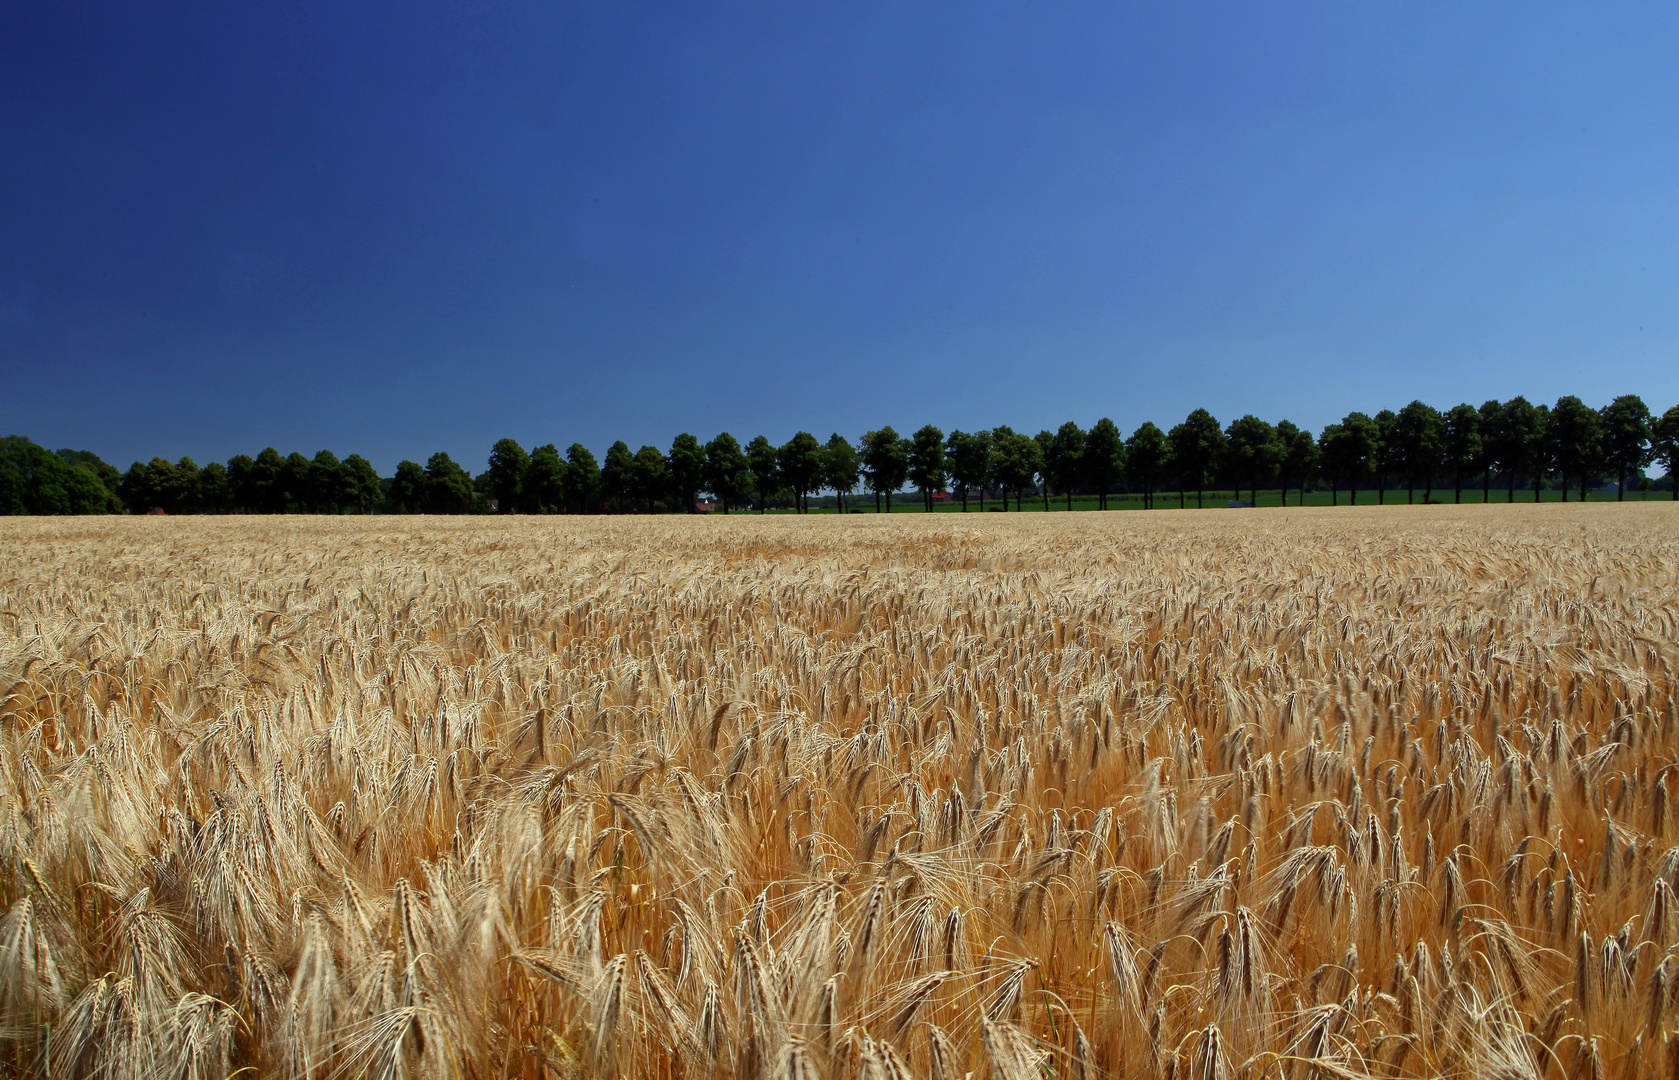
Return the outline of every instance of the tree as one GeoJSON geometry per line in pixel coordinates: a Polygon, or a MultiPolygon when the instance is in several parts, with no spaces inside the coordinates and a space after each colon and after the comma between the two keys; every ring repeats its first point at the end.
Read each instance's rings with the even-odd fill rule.
{"type": "Polygon", "coordinates": [[[1272,479],[1282,455],[1276,431],[1270,424],[1249,413],[1234,422],[1226,429],[1226,469],[1238,493],[1245,481],[1250,490],[1250,502],[1257,506],[1257,488],[1272,479]]]}
{"type": "Polygon", "coordinates": [[[197,514],[203,511],[201,470],[190,456],[183,455],[175,464],[176,479],[173,495],[178,514],[197,514]]]}
{"type": "Polygon", "coordinates": [[[352,454],[343,461],[350,487],[354,494],[354,506],[359,514],[370,514],[384,500],[380,479],[371,463],[359,454],[352,454]]]}
{"type": "Polygon", "coordinates": [[[721,505],[724,513],[728,513],[731,505],[745,498],[749,488],[747,459],[738,442],[731,434],[723,432],[708,443],[706,449],[707,462],[706,479],[709,490],[721,505]]]}
{"type": "MultiPolygon", "coordinates": [[[[20,516],[28,513],[25,501],[26,483],[19,466],[10,452],[6,449],[0,449],[0,516],[20,516]]],[[[21,435],[9,438],[22,439],[21,435]]]]}
{"type": "Polygon", "coordinates": [[[253,474],[255,462],[249,455],[239,454],[229,459],[227,466],[228,497],[230,508],[236,512],[252,513],[257,512],[256,496],[254,491],[253,474]]]}
{"type": "Polygon", "coordinates": [[[1396,435],[1397,414],[1390,410],[1382,410],[1373,417],[1377,432],[1376,449],[1373,460],[1374,472],[1377,483],[1378,503],[1385,504],[1385,493],[1389,480],[1398,464],[1399,447],[1396,435]]]}
{"type": "Polygon", "coordinates": [[[1152,421],[1141,424],[1126,442],[1127,475],[1131,483],[1142,488],[1145,508],[1153,509],[1156,486],[1165,474],[1170,452],[1167,436],[1152,421]]]}
{"type": "Polygon", "coordinates": [[[1495,441],[1503,424],[1502,405],[1495,399],[1489,399],[1482,404],[1478,410],[1479,461],[1483,476],[1483,503],[1490,502],[1490,488],[1493,470],[1496,464],[1495,441]]]}
{"type": "Polygon", "coordinates": [[[1622,395],[1615,399],[1600,412],[1603,431],[1602,444],[1606,464],[1617,474],[1617,502],[1624,499],[1626,477],[1643,469],[1651,460],[1652,413],[1638,395],[1622,395]]]}
{"type": "Polygon", "coordinates": [[[471,510],[474,500],[473,478],[445,452],[440,451],[429,458],[426,468],[426,491],[425,500],[427,512],[443,514],[464,514],[471,510]]]}
{"type": "Polygon", "coordinates": [[[799,431],[777,451],[778,466],[782,477],[795,496],[796,511],[808,514],[808,493],[822,485],[826,462],[823,447],[810,432],[799,431]]]}
{"type": "Polygon", "coordinates": [[[845,513],[844,497],[855,489],[859,481],[860,459],[855,447],[843,436],[836,432],[832,434],[824,448],[823,482],[835,490],[838,513],[845,513]]]}
{"type": "Polygon", "coordinates": [[[681,503],[684,513],[695,514],[698,493],[705,483],[706,463],[705,451],[695,436],[689,433],[681,433],[674,439],[668,457],[668,464],[671,490],[681,503]]]}
{"type": "Polygon", "coordinates": [[[427,507],[427,493],[428,483],[424,468],[417,463],[409,460],[403,460],[397,467],[388,496],[389,503],[396,513],[413,514],[424,512],[427,507]]]}
{"type": "Polygon", "coordinates": [[[308,478],[308,500],[316,512],[337,514],[352,505],[355,499],[355,493],[350,484],[349,476],[342,463],[330,450],[320,450],[310,464],[308,478]]]}
{"type": "Polygon", "coordinates": [[[1332,506],[1338,506],[1338,489],[1345,465],[1339,455],[1346,435],[1343,426],[1338,423],[1332,423],[1325,426],[1318,438],[1320,469],[1322,476],[1329,481],[1332,495],[1332,506]]]}
{"type": "MultiPolygon", "coordinates": [[[[158,509],[158,501],[148,480],[146,466],[137,460],[132,463],[119,482],[119,497],[130,513],[142,514],[158,509]]],[[[14,513],[25,514],[29,512],[19,500],[14,513]]],[[[17,498],[21,501],[23,480],[18,478],[17,498]]],[[[8,458],[8,465],[16,459],[8,458]]]]}
{"type": "Polygon", "coordinates": [[[1538,450],[1545,431],[1539,412],[1524,397],[1518,396],[1498,406],[1491,430],[1484,433],[1488,453],[1493,466],[1504,475],[1507,482],[1507,501],[1513,502],[1518,474],[1534,475],[1534,491],[1537,497],[1540,463],[1538,450]]]}
{"type": "Polygon", "coordinates": [[[1107,510],[1107,492],[1121,480],[1125,470],[1125,449],[1123,439],[1117,427],[1111,419],[1104,417],[1096,422],[1086,436],[1082,460],[1084,468],[1084,480],[1098,491],[1098,510],[1107,510]]]}
{"type": "Polygon", "coordinates": [[[1320,452],[1316,441],[1311,432],[1298,427],[1288,420],[1282,420],[1275,427],[1280,453],[1278,472],[1283,490],[1282,502],[1286,507],[1286,492],[1292,480],[1300,489],[1299,505],[1303,506],[1306,486],[1317,474],[1320,462],[1320,452]]]}
{"type": "Polygon", "coordinates": [[[286,502],[282,475],[286,462],[272,446],[261,451],[252,464],[249,474],[249,489],[252,509],[259,513],[270,514],[284,512],[286,502]]]}
{"type": "Polygon", "coordinates": [[[1320,440],[1323,470],[1330,479],[1332,488],[1332,505],[1338,505],[1337,485],[1343,481],[1349,486],[1349,505],[1356,505],[1357,484],[1372,474],[1378,439],[1378,430],[1373,419],[1361,411],[1348,414],[1340,423],[1326,426],[1320,440]]]}
{"type": "Polygon", "coordinates": [[[220,462],[210,462],[199,471],[200,506],[202,510],[218,513],[225,513],[230,507],[230,493],[227,468],[220,462]]]}
{"type": "Polygon", "coordinates": [[[546,444],[532,450],[522,483],[521,506],[525,512],[544,514],[557,509],[566,501],[565,486],[567,467],[555,444],[546,444]]]}
{"type": "Polygon", "coordinates": [[[122,509],[121,501],[116,494],[122,475],[117,469],[90,451],[61,448],[55,452],[54,456],[67,465],[84,467],[93,474],[108,494],[106,512],[120,513],[122,509]]]}
{"type": "Polygon", "coordinates": [[[665,497],[669,486],[669,468],[664,454],[656,447],[645,445],[635,453],[631,470],[631,481],[634,492],[641,499],[649,514],[655,513],[655,503],[665,497]]]}
{"type": "Polygon", "coordinates": [[[992,430],[992,475],[1004,493],[1004,509],[1007,510],[1007,496],[1009,491],[1014,491],[1016,496],[1016,511],[1021,510],[1023,490],[1030,486],[1039,466],[1039,451],[1036,441],[1003,425],[992,430]]]}
{"type": "Polygon", "coordinates": [[[894,429],[889,426],[863,434],[861,456],[863,474],[876,498],[876,509],[879,513],[881,496],[885,496],[886,512],[891,513],[891,495],[904,485],[908,473],[909,441],[898,436],[894,429]]]}
{"type": "Polygon", "coordinates": [[[925,512],[933,512],[932,496],[934,491],[942,489],[946,476],[946,466],[943,431],[929,423],[915,432],[911,440],[907,461],[907,477],[922,493],[925,512]]]}
{"type": "Polygon", "coordinates": [[[1044,511],[1049,512],[1052,477],[1052,471],[1049,463],[1054,451],[1055,434],[1045,429],[1032,437],[1038,448],[1038,476],[1040,484],[1044,511]]]}
{"type": "Polygon", "coordinates": [[[1219,465],[1219,459],[1224,443],[1223,432],[1217,420],[1206,409],[1196,409],[1189,414],[1183,422],[1173,427],[1167,436],[1171,451],[1171,459],[1180,483],[1180,509],[1184,506],[1186,492],[1190,489],[1197,490],[1197,508],[1203,505],[1204,490],[1219,465]]]}
{"type": "Polygon", "coordinates": [[[1580,484],[1580,500],[1585,501],[1589,477],[1604,467],[1604,424],[1599,414],[1585,405],[1578,397],[1570,395],[1560,398],[1550,412],[1546,440],[1551,460],[1562,481],[1562,499],[1567,502],[1569,476],[1578,477],[1580,484]]]}
{"type": "Polygon", "coordinates": [[[294,451],[283,459],[278,482],[281,512],[290,514],[311,512],[309,473],[310,469],[310,460],[299,452],[294,451]]]}
{"type": "Polygon", "coordinates": [[[624,441],[618,440],[613,443],[606,453],[600,475],[600,487],[603,498],[609,503],[614,512],[623,513],[634,490],[634,456],[624,441]]]}
{"type": "Polygon", "coordinates": [[[970,487],[980,492],[980,505],[983,510],[984,486],[989,478],[991,437],[989,432],[967,433],[953,429],[946,441],[946,457],[948,473],[960,490],[962,511],[967,513],[967,501],[970,487]]]}
{"type": "Polygon", "coordinates": [[[1425,503],[1432,495],[1432,477],[1439,465],[1444,426],[1440,412],[1419,400],[1413,400],[1396,415],[1392,430],[1393,450],[1392,459],[1395,467],[1407,484],[1407,503],[1414,503],[1414,486],[1420,480],[1425,483],[1425,503]]]}
{"type": "Polygon", "coordinates": [[[563,487],[567,504],[575,513],[594,513],[600,510],[601,471],[592,452],[580,443],[574,442],[568,449],[566,455],[567,466],[563,482],[563,487]]]}
{"type": "Polygon", "coordinates": [[[181,483],[175,464],[160,456],[156,456],[144,465],[135,461],[122,481],[122,500],[134,510],[142,513],[160,511],[169,514],[181,513],[181,483]]]}
{"type": "Polygon", "coordinates": [[[86,515],[112,512],[120,502],[116,494],[108,490],[94,469],[79,461],[72,462],[50,452],[23,436],[7,436],[0,440],[0,514],[57,515],[86,515]]]}
{"type": "Polygon", "coordinates": [[[769,499],[780,489],[781,481],[777,451],[764,435],[752,438],[746,449],[749,479],[759,513],[764,514],[769,499]]]}
{"type": "Polygon", "coordinates": [[[25,503],[26,484],[20,469],[8,453],[0,452],[0,516],[20,516],[28,513],[25,503]]]}
{"type": "Polygon", "coordinates": [[[1652,443],[1653,457],[1663,463],[1674,501],[1679,501],[1679,404],[1666,410],[1652,428],[1652,443]]]}
{"type": "Polygon", "coordinates": [[[1076,422],[1068,421],[1061,425],[1056,432],[1050,449],[1046,455],[1046,463],[1052,482],[1064,492],[1066,510],[1071,511],[1071,500],[1074,487],[1081,481],[1083,466],[1082,462],[1086,435],[1076,422]]]}
{"type": "Polygon", "coordinates": [[[1527,453],[1528,459],[1532,464],[1532,478],[1533,500],[1539,502],[1542,481],[1550,473],[1555,471],[1554,448],[1551,438],[1550,408],[1542,404],[1534,407],[1536,424],[1527,453]]]}
{"type": "Polygon", "coordinates": [[[511,438],[502,438],[495,443],[488,460],[488,485],[490,497],[495,500],[497,512],[510,515],[518,511],[526,474],[530,464],[530,457],[517,441],[511,438]]]}
{"type": "Polygon", "coordinates": [[[1452,408],[1444,417],[1441,444],[1441,462],[1452,472],[1454,479],[1454,503],[1460,503],[1464,476],[1482,470],[1485,459],[1480,429],[1481,414],[1475,407],[1462,403],[1452,408]]]}

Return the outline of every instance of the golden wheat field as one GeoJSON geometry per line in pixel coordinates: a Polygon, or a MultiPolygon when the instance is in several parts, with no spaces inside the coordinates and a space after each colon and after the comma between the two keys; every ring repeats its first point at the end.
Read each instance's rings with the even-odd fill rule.
{"type": "Polygon", "coordinates": [[[1626,1077],[1679,1074],[1679,528],[1679,507],[1603,504],[1126,514],[686,519],[5,519],[0,529],[0,1071],[27,1076],[132,1078],[565,1077],[903,1078],[1626,1077]]]}

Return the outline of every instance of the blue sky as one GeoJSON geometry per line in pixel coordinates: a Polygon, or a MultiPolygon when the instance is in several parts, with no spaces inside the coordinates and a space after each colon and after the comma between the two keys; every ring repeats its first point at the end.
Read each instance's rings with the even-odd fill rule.
{"type": "Polygon", "coordinates": [[[492,441],[668,444],[676,433],[857,435],[871,427],[1052,428],[1067,419],[1173,423],[1194,407],[1320,426],[1350,410],[1577,393],[1593,405],[1632,391],[1659,410],[1679,401],[1679,19],[1671,5],[1427,4],[502,4],[450,3],[138,4],[11,0],[0,22],[0,429],[96,452],[119,466],[157,454],[208,461],[262,449],[363,452],[383,471],[441,448],[478,470],[492,441]]]}

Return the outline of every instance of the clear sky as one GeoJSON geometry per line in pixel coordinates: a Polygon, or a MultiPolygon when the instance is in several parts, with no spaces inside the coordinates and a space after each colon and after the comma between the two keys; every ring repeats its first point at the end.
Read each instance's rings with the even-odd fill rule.
{"type": "Polygon", "coordinates": [[[1350,410],[1577,393],[1590,404],[1638,392],[1658,411],[1679,401],[1679,12],[1672,4],[1270,3],[496,3],[142,3],[11,0],[0,6],[0,431],[94,451],[120,467],[155,454],[215,461],[264,448],[365,454],[383,471],[442,448],[476,471],[494,440],[668,446],[674,434],[858,434],[872,427],[1051,428],[1065,420],[1173,423],[1194,407],[1320,426],[1350,410]]]}

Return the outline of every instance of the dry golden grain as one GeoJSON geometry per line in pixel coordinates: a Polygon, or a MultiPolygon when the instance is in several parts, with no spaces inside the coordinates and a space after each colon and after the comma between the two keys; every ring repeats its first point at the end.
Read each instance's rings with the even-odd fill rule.
{"type": "Polygon", "coordinates": [[[1671,775],[1679,753],[1679,509],[1654,503],[1078,515],[759,519],[4,519],[0,536],[0,1073],[73,1077],[660,1077],[1307,1077],[1639,1076],[1678,1069],[1679,848],[1669,844],[1671,775]]]}

